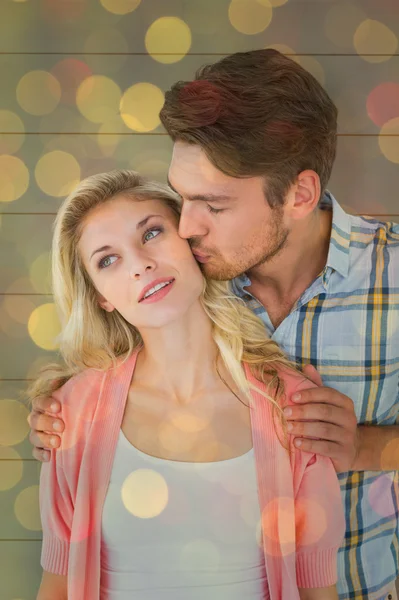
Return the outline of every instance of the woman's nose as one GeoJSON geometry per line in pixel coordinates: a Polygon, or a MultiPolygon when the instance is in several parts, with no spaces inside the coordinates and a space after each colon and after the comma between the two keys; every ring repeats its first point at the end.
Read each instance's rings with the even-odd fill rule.
{"type": "Polygon", "coordinates": [[[131,272],[131,278],[136,280],[141,278],[144,274],[153,270],[153,265],[149,263],[148,262],[142,265],[144,266],[139,266],[136,264],[132,267],[131,272]]]}

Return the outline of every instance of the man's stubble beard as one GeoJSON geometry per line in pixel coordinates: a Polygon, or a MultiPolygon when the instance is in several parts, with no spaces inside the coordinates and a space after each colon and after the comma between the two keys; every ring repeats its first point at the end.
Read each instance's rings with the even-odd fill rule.
{"type": "Polygon", "coordinates": [[[203,273],[207,278],[219,281],[226,281],[231,280],[257,268],[271,261],[280,254],[287,244],[287,240],[289,235],[289,230],[283,225],[282,212],[275,209],[276,211],[271,229],[268,233],[271,241],[268,246],[260,251],[256,252],[253,244],[249,247],[244,248],[235,262],[228,263],[220,256],[213,256],[209,262],[201,265],[203,273]],[[246,256],[249,258],[240,260],[240,258],[246,256]]]}

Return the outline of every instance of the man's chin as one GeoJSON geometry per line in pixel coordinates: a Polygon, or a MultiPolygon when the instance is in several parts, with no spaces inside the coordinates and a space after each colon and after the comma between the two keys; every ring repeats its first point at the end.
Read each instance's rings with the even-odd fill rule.
{"type": "Polygon", "coordinates": [[[216,263],[209,261],[209,262],[201,264],[201,269],[206,278],[218,281],[228,281],[233,279],[239,275],[240,273],[234,271],[229,265],[225,265],[216,263]]]}

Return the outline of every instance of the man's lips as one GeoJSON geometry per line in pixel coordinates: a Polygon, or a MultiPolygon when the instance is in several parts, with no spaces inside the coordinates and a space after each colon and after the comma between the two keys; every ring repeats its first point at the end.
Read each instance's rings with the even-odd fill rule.
{"type": "Polygon", "coordinates": [[[197,261],[203,263],[207,262],[210,258],[210,257],[211,256],[198,253],[194,250],[193,249],[193,254],[197,261]]]}

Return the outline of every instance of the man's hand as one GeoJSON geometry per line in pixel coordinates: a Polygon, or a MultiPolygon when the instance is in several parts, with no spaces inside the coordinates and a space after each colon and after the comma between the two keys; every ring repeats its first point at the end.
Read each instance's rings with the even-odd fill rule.
{"type": "MultiPolygon", "coordinates": [[[[348,471],[352,469],[357,457],[359,449],[359,441],[357,421],[352,400],[345,395],[332,388],[324,387],[318,387],[302,390],[290,398],[297,405],[284,409],[288,424],[288,432],[297,437],[294,441],[295,445],[303,450],[330,457],[337,473],[348,471]]],[[[322,381],[316,369],[308,364],[304,369],[304,374],[316,384],[322,386],[322,381]]]]}
{"type": "Polygon", "coordinates": [[[27,419],[31,430],[29,437],[30,442],[34,447],[32,453],[33,457],[41,462],[50,461],[51,454],[49,449],[59,447],[61,441],[59,435],[54,435],[54,431],[59,434],[64,430],[65,425],[63,421],[57,414],[61,410],[61,406],[59,402],[51,397],[46,398],[40,397],[33,400],[32,404],[33,408],[27,419]]]}

